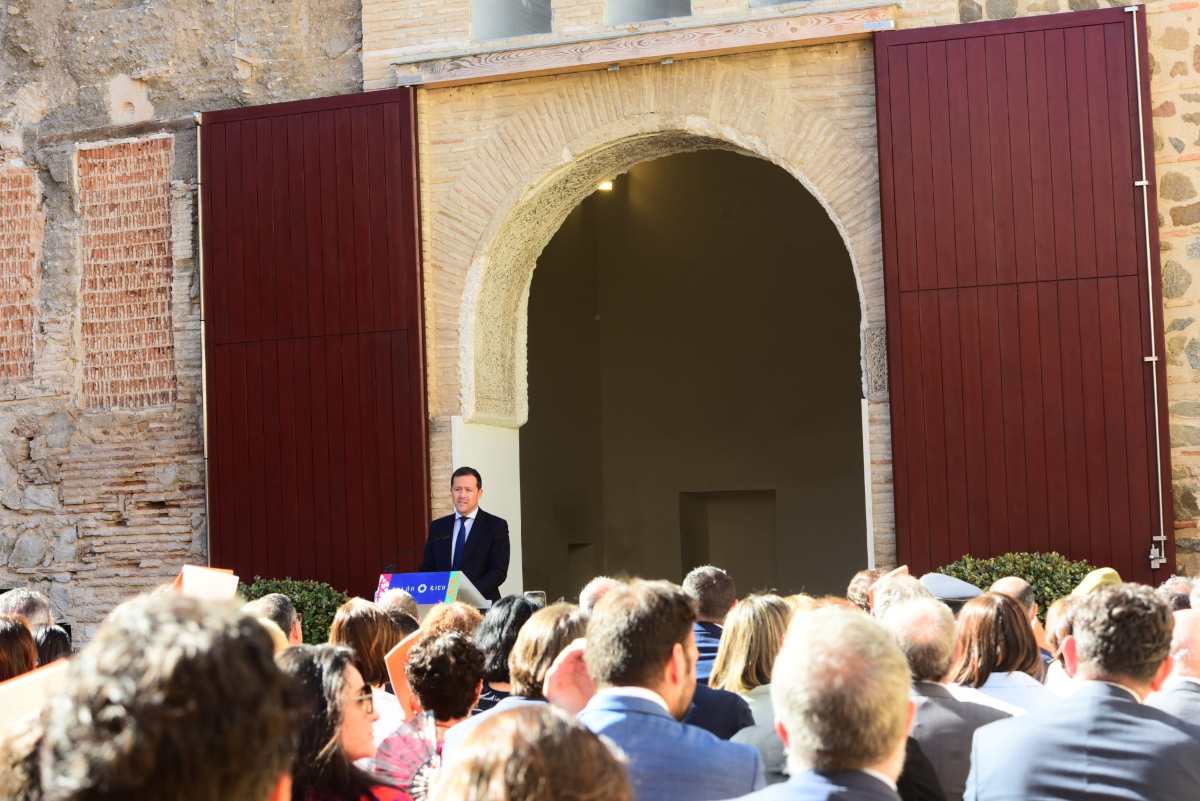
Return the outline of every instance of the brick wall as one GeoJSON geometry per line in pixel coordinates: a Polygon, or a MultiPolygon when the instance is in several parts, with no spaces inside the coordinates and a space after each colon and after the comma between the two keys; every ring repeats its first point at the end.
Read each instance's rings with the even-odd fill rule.
{"type": "Polygon", "coordinates": [[[172,403],[177,395],[171,329],[170,292],[172,277],[170,218],[170,178],[174,138],[160,137],[79,150],[77,161],[83,266],[81,310],[84,359],[83,402],[89,408],[143,408],[172,403]]]}
{"type": "Polygon", "coordinates": [[[27,379],[33,372],[33,342],[36,265],[39,261],[43,227],[39,193],[34,171],[27,167],[15,165],[0,165],[0,379],[27,379]]]}

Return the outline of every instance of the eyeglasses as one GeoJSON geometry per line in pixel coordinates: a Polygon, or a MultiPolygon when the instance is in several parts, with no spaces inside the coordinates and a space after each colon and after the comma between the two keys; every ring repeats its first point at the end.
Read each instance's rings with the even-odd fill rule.
{"type": "Polygon", "coordinates": [[[369,690],[362,695],[357,696],[353,699],[366,714],[372,714],[374,711],[374,703],[372,694],[369,690]]]}

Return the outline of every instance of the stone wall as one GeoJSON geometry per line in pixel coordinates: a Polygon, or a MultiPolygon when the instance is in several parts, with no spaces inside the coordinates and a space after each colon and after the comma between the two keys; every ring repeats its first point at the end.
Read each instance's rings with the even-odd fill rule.
{"type": "Polygon", "coordinates": [[[48,591],[57,613],[85,640],[115,602],[173,576],[182,562],[207,560],[201,412],[200,310],[195,215],[196,173],[194,112],[357,91],[361,88],[361,18],[358,0],[296,0],[248,3],[156,0],[149,2],[68,3],[64,0],[9,0],[0,6],[0,588],[31,584],[48,591]]]}

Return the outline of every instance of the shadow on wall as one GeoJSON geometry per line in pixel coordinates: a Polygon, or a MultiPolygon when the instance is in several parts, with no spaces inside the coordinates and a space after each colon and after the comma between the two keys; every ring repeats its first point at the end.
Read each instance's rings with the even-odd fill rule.
{"type": "Polygon", "coordinates": [[[526,586],[569,597],[598,572],[678,579],[693,565],[712,561],[732,570],[742,592],[773,586],[782,591],[841,592],[850,574],[866,564],[858,297],[845,244],[819,203],[788,173],[764,161],[714,149],[644,162],[616,180],[613,192],[596,192],[575,209],[538,260],[529,302],[529,421],[520,432],[522,515],[526,586]]]}

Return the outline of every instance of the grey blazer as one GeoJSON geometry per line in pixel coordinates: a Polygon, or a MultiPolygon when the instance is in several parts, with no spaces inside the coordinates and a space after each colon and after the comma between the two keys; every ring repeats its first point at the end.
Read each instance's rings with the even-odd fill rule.
{"type": "Polygon", "coordinates": [[[961,801],[971,765],[971,740],[974,732],[982,726],[1011,716],[1007,713],[993,707],[956,699],[942,684],[920,681],[913,684],[913,699],[916,704],[916,716],[911,736],[916,740],[933,766],[947,801],[961,801]]]}
{"type": "Polygon", "coordinates": [[[1200,791],[1200,728],[1134,699],[1126,690],[1104,682],[1083,682],[1073,695],[1031,711],[1028,715],[992,723],[975,731],[972,749],[972,766],[964,796],[967,801],[1178,801],[1197,798],[1200,791]]]}
{"type": "Polygon", "coordinates": [[[1179,681],[1162,692],[1153,697],[1149,704],[1189,723],[1200,725],[1200,684],[1197,680],[1179,681]]]}

